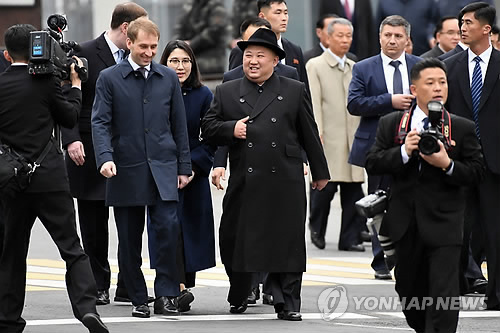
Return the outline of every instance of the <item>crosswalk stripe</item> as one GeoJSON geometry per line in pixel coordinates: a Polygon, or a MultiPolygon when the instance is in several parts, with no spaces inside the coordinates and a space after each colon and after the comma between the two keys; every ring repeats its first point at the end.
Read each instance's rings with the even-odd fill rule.
{"type": "MultiPolygon", "coordinates": [[[[393,283],[393,281],[386,281],[374,280],[373,271],[370,265],[370,259],[362,257],[335,257],[331,258],[310,258],[307,262],[307,270],[303,277],[303,286],[325,286],[337,284],[354,285],[377,285],[393,283]]],[[[50,290],[66,288],[64,282],[66,270],[65,264],[62,260],[40,259],[27,259],[27,291],[33,291],[50,290]]],[[[219,260],[215,267],[202,271],[197,273],[197,285],[209,287],[229,287],[229,281],[222,264],[219,260]]],[[[155,270],[149,268],[149,261],[144,259],[142,268],[148,287],[153,287],[155,275],[155,270]]],[[[112,284],[116,283],[118,268],[117,259],[110,259],[110,264],[112,272],[112,284]]]]}

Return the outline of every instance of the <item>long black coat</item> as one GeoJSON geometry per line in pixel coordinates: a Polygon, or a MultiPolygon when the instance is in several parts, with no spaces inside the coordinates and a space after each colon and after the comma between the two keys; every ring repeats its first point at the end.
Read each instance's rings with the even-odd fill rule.
{"type": "Polygon", "coordinates": [[[78,124],[73,129],[62,129],[62,143],[65,148],[71,143],[77,141],[81,141],[84,147],[85,155],[85,163],[81,166],[77,166],[68,155],[65,160],[70,184],[71,195],[76,198],[86,200],[104,200],[105,194],[106,178],[101,175],[97,169],[95,159],[91,130],[91,119],[92,107],[94,100],[96,82],[100,72],[104,69],[109,67],[115,65],[115,60],[107,43],[102,32],[100,36],[93,40],[81,44],[81,49],[76,56],[87,58],[89,65],[88,76],[88,80],[82,83],[82,108],[78,124]]]}
{"type": "Polygon", "coordinates": [[[306,151],[314,180],[329,179],[328,167],[311,109],[310,99],[302,82],[274,75],[263,86],[263,93],[258,93],[258,86],[245,78],[228,82],[218,86],[212,106],[202,122],[202,135],[218,145],[229,145],[230,175],[229,183],[223,206],[223,214],[220,227],[220,245],[222,263],[231,265],[234,271],[262,272],[304,272],[306,267],[305,234],[306,200],[301,147],[306,151]],[[247,125],[247,140],[234,139],[233,132],[236,121],[250,115],[247,125]]]}

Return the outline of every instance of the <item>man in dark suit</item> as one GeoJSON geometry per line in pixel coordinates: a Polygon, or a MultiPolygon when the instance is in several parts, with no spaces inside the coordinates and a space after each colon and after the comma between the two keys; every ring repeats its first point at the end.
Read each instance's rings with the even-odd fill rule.
{"type": "MultiPolygon", "coordinates": [[[[312,58],[319,56],[329,47],[329,43],[328,26],[334,19],[340,17],[335,14],[325,14],[318,19],[316,23],[316,34],[320,42],[311,49],[305,52],[304,53],[304,59],[306,63],[312,58]]],[[[346,53],[346,57],[356,62],[359,60],[356,55],[350,52],[346,53]]]]}
{"type": "Polygon", "coordinates": [[[366,169],[369,174],[391,174],[393,178],[388,208],[381,227],[381,234],[389,235],[395,246],[397,257],[395,272],[396,287],[408,325],[418,332],[455,332],[458,324],[459,295],[459,263],[466,197],[464,187],[476,185],[483,176],[484,166],[480,146],[475,135],[473,122],[458,116],[448,114],[445,110],[437,111],[437,119],[445,119],[438,129],[450,147],[446,148],[442,141],[437,141],[438,151],[425,155],[419,151],[420,133],[427,128],[432,117],[428,108],[429,101],[446,102],[448,93],[445,66],[440,60],[432,58],[421,61],[413,66],[411,73],[411,91],[416,97],[416,105],[408,112],[393,112],[380,119],[376,139],[367,156],[366,169]],[[406,137],[399,138],[402,129],[406,130],[406,137]]]}
{"type": "Polygon", "coordinates": [[[0,73],[4,71],[10,66],[9,60],[8,62],[3,55],[4,51],[5,50],[1,50],[0,53],[0,73]]]}
{"type": "Polygon", "coordinates": [[[455,16],[445,16],[438,21],[434,35],[436,40],[436,45],[430,50],[426,52],[421,55],[422,58],[438,57],[443,54],[450,51],[455,48],[458,44],[460,40],[460,30],[458,20],[455,16]]]}
{"type": "Polygon", "coordinates": [[[106,205],[113,206],[119,241],[118,253],[125,285],[134,306],[132,316],[146,318],[150,316],[147,288],[141,268],[142,233],[144,229],[146,207],[152,228],[155,229],[156,242],[155,314],[168,314],[177,313],[176,298],[180,292],[176,266],[176,250],[180,229],[177,214],[178,188],[183,188],[188,182],[188,176],[192,175],[185,111],[179,81],[174,71],[152,61],[156,53],[159,35],[158,26],[146,18],[142,17],[132,21],[127,30],[127,46],[130,51],[129,57],[120,63],[102,71],[96,85],[96,95],[92,113],[92,131],[97,166],[101,174],[107,178],[106,205]]]}
{"type": "MultiPolygon", "coordinates": [[[[126,48],[126,33],[129,23],[139,17],[148,15],[146,11],[138,5],[132,2],[117,5],[113,12],[111,22],[111,29],[103,33],[96,39],[83,43],[77,55],[86,58],[89,64],[89,78],[82,86],[82,109],[78,124],[73,129],[66,129],[62,131],[63,147],[67,149],[66,163],[72,196],[77,198],[80,228],[84,250],[89,257],[98,290],[98,305],[110,304],[109,293],[111,272],[108,260],[109,234],[108,228],[109,208],[104,205],[106,179],[100,175],[96,167],[91,130],[91,114],[95,93],[95,87],[98,76],[102,70],[119,62],[124,58],[126,48]]],[[[128,296],[122,280],[120,273],[115,296],[115,301],[128,301],[128,296]]]]}
{"type": "Polygon", "coordinates": [[[10,27],[5,33],[6,57],[12,64],[0,77],[0,141],[13,149],[31,162],[37,161],[45,150],[46,155],[31,177],[31,181],[26,191],[11,195],[0,195],[1,219],[4,225],[3,248],[0,259],[0,332],[23,332],[26,323],[21,316],[24,305],[26,277],[26,261],[31,230],[36,218],[40,220],[52,238],[66,264],[66,285],[74,315],[93,333],[109,332],[96,313],[96,287],[88,257],[81,247],[76,228],[73,202],[69,190],[63,158],[52,136],[55,124],[69,128],[76,124],[81,106],[80,78],[72,65],[70,80],[73,88],[68,88],[68,99],[63,96],[60,81],[51,75],[29,76],[27,67],[30,51],[30,32],[37,30],[32,25],[21,24],[10,27]]]}
{"type": "MultiPolygon", "coordinates": [[[[400,16],[395,15],[387,17],[381,24],[380,31],[380,39],[381,53],[357,63],[353,67],[352,79],[349,87],[348,104],[348,112],[361,118],[360,123],[356,131],[349,158],[349,163],[359,166],[365,167],[366,154],[374,142],[379,118],[383,115],[398,110],[404,110],[409,109],[414,98],[410,93],[410,77],[409,72],[413,65],[421,59],[411,55],[405,54],[404,50],[410,34],[410,24],[400,16]]],[[[386,266],[382,249],[376,236],[372,236],[372,249],[374,257],[372,264],[376,278],[390,279],[391,275],[386,266]]],[[[373,193],[378,189],[386,189],[390,184],[390,177],[368,175],[368,192],[373,193]]]]}
{"type": "Polygon", "coordinates": [[[286,54],[277,44],[276,35],[268,29],[258,29],[248,41],[239,41],[238,45],[244,53],[244,78],[227,82],[217,87],[213,104],[202,122],[202,136],[216,144],[230,146],[229,154],[231,173],[228,190],[224,199],[219,238],[221,258],[231,283],[228,298],[231,313],[240,313],[246,310],[250,281],[248,272],[270,272],[268,279],[274,300],[274,306],[279,319],[297,321],[301,320],[300,310],[301,302],[300,298],[301,282],[306,260],[304,231],[306,202],[301,149],[306,151],[310,163],[314,187],[321,189],[326,185],[329,174],[318,133],[311,109],[310,98],[302,82],[275,75],[273,68],[286,54]]]}
{"type": "MultiPolygon", "coordinates": [[[[469,49],[445,60],[448,71],[450,97],[447,104],[449,111],[466,118],[474,120],[476,127],[476,133],[481,145],[487,167],[484,180],[477,186],[470,189],[467,202],[467,210],[464,234],[464,244],[469,241],[471,228],[477,223],[484,232],[488,272],[488,285],[486,293],[486,303],[488,309],[500,310],[500,223],[498,223],[498,207],[500,200],[500,157],[498,151],[500,144],[500,132],[497,127],[500,122],[500,113],[498,109],[500,102],[500,52],[493,48],[489,41],[489,35],[491,28],[495,21],[496,12],[494,8],[485,3],[473,3],[463,8],[459,15],[463,40],[469,45],[469,49]]],[[[464,255],[462,263],[462,268],[466,267],[466,256],[464,255]]],[[[468,250],[468,246],[464,246],[464,253],[468,250]]]]}
{"type": "MultiPolygon", "coordinates": [[[[361,60],[372,56],[376,54],[378,50],[378,46],[376,40],[377,36],[376,29],[376,24],[373,19],[373,13],[371,4],[372,0],[322,0],[320,4],[320,15],[333,14],[349,19],[352,23],[354,27],[353,42],[351,46],[350,51],[354,54],[361,60]]],[[[357,59],[351,59],[357,62],[357,59]]]]}

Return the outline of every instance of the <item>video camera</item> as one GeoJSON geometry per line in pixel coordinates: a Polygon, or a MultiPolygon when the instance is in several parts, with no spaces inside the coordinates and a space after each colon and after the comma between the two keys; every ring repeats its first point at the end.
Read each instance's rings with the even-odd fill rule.
{"type": "Polygon", "coordinates": [[[80,58],[83,63],[82,67],[78,66],[77,61],[70,56],[71,51],[79,51],[80,47],[76,42],[72,41],[64,42],[62,31],[67,27],[67,21],[65,17],[58,14],[53,14],[47,19],[48,29],[43,31],[35,31],[31,32],[30,41],[30,57],[28,65],[28,70],[31,75],[42,75],[49,74],[54,75],[63,80],[70,80],[71,64],[75,63],[75,70],[78,74],[80,79],[84,82],[88,79],[88,61],[84,58],[80,58]]]}
{"type": "Polygon", "coordinates": [[[420,152],[425,155],[430,155],[439,152],[440,148],[438,141],[440,141],[443,143],[446,150],[449,150],[450,146],[447,138],[443,135],[444,111],[444,107],[442,103],[438,101],[430,101],[427,106],[428,110],[429,128],[420,133],[420,140],[418,146],[420,152]]]}

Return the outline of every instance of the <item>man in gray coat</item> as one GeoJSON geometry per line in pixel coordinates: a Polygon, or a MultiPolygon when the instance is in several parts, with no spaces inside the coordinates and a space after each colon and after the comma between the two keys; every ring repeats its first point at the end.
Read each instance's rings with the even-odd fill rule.
{"type": "Polygon", "coordinates": [[[175,72],[152,61],[156,53],[159,36],[158,26],[146,18],[139,18],[130,24],[127,33],[127,46],[130,50],[130,56],[120,63],[102,71],[96,86],[96,95],[92,113],[92,130],[96,160],[100,173],[107,178],[106,205],[113,206],[119,239],[119,257],[125,284],[134,307],[132,311],[133,316],[145,318],[149,317],[147,286],[141,268],[142,233],[144,229],[146,206],[157,238],[155,296],[155,314],[169,314],[177,312],[175,298],[180,294],[176,268],[176,247],[180,229],[176,213],[179,188],[183,188],[188,182],[188,176],[192,174],[184,106],[179,82],[175,72]]]}

